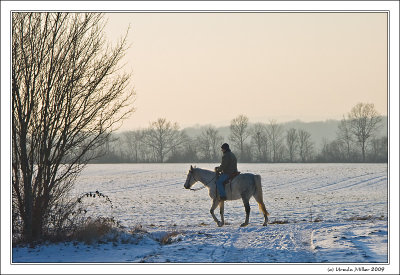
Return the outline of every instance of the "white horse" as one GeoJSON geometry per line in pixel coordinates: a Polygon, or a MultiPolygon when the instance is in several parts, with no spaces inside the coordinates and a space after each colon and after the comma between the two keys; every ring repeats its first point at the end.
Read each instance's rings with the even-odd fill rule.
{"type": "MultiPolygon", "coordinates": [[[[241,198],[244,204],[246,215],[245,222],[240,226],[242,227],[247,226],[249,222],[250,207],[249,200],[253,196],[257,202],[260,210],[264,216],[264,221],[263,225],[266,226],[268,222],[268,213],[263,202],[263,198],[261,182],[261,177],[262,176],[248,173],[240,174],[233,179],[231,183],[225,185],[227,200],[236,200],[241,198]]],[[[198,168],[193,168],[191,165],[184,187],[188,190],[198,181],[204,184],[209,190],[209,195],[212,200],[212,204],[210,212],[214,220],[218,226],[224,226],[224,201],[220,199],[218,194],[217,196],[217,191],[216,182],[217,176],[216,172],[198,168]],[[214,211],[219,204],[220,209],[221,221],[218,220],[214,213],[214,211]]]]}

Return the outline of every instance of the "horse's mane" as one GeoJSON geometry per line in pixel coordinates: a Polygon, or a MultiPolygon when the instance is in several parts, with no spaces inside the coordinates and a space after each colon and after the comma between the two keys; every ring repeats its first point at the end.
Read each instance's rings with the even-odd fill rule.
{"type": "Polygon", "coordinates": [[[215,173],[215,171],[201,168],[194,166],[193,167],[194,170],[196,170],[194,169],[203,171],[208,172],[215,173]]]}

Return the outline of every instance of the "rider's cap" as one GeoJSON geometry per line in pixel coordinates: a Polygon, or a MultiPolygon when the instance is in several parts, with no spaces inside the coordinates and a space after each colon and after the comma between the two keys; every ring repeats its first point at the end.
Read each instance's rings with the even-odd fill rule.
{"type": "Polygon", "coordinates": [[[225,150],[228,149],[229,149],[229,145],[226,143],[225,143],[220,147],[225,150]]]}

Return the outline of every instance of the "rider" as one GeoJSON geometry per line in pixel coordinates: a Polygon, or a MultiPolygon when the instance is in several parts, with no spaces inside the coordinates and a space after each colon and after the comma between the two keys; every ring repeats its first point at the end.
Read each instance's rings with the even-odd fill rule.
{"type": "Polygon", "coordinates": [[[237,160],[236,156],[232,153],[227,143],[225,143],[221,146],[221,150],[223,153],[221,166],[215,167],[215,171],[218,172],[222,172],[217,181],[217,189],[219,193],[221,200],[226,200],[226,195],[223,182],[224,183],[227,179],[228,181],[229,176],[233,174],[238,172],[237,167],[237,160]]]}

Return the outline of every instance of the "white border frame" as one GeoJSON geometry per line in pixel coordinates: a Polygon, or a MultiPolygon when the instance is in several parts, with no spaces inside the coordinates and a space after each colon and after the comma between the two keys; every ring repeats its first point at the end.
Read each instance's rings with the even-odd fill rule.
{"type": "MultiPolygon", "coordinates": [[[[390,189],[389,197],[390,229],[388,237],[390,241],[389,265],[381,264],[376,266],[385,266],[385,271],[381,274],[395,274],[399,272],[399,182],[399,53],[399,2],[395,1],[269,1],[145,1],[96,1],[95,6],[93,1],[1,1],[1,130],[1,244],[1,273],[14,274],[47,274],[68,273],[82,273],[86,271],[92,273],[103,274],[122,273],[120,274],[134,273],[149,274],[153,273],[174,274],[202,273],[259,274],[266,273],[281,274],[285,273],[308,274],[320,274],[327,273],[328,267],[337,265],[323,264],[298,264],[276,265],[272,264],[258,265],[223,264],[218,265],[210,264],[193,265],[175,264],[166,265],[160,264],[153,264],[131,265],[127,264],[115,265],[81,265],[65,264],[53,265],[11,264],[10,246],[4,244],[10,244],[10,214],[9,208],[11,195],[9,186],[10,176],[7,172],[11,170],[9,153],[11,141],[10,124],[10,33],[10,10],[27,10],[48,11],[52,10],[85,11],[181,11],[313,11],[390,11],[389,34],[389,81],[388,112],[390,133],[389,140],[390,159],[389,176],[390,189]]],[[[344,268],[353,264],[339,266],[344,268]]]]}

